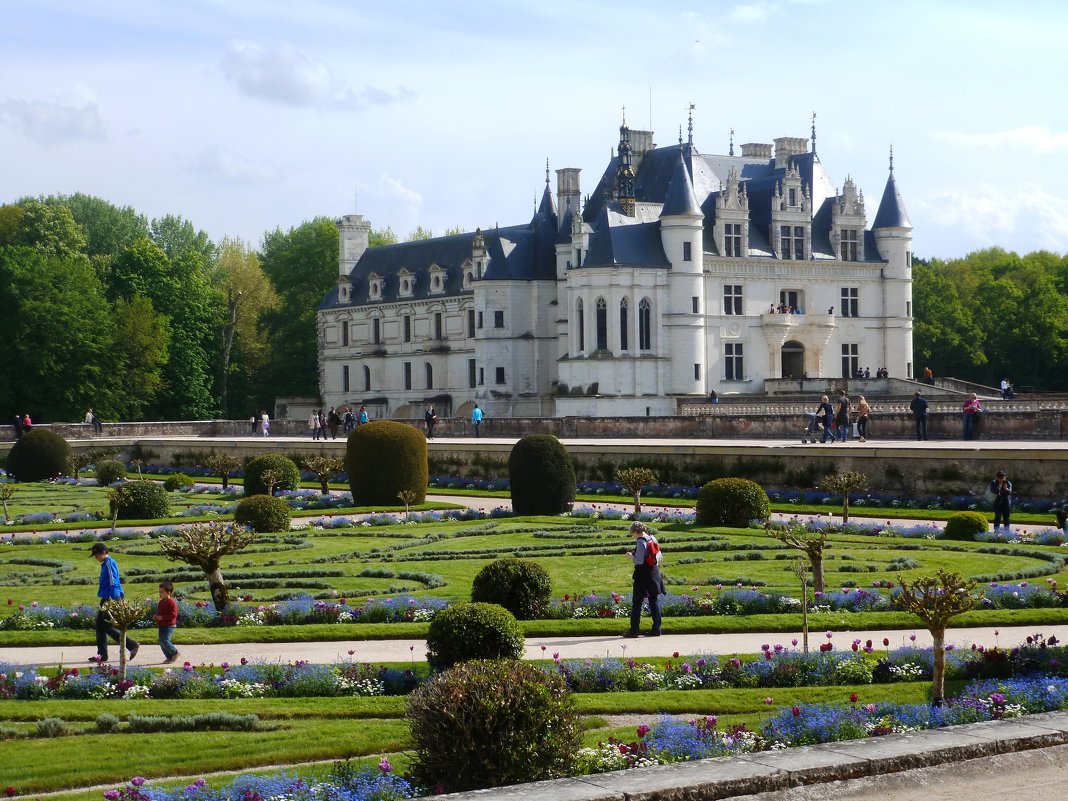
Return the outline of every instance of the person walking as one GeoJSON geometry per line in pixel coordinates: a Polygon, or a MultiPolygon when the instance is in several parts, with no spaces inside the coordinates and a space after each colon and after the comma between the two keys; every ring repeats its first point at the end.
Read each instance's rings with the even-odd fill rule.
{"type": "Polygon", "coordinates": [[[313,441],[318,440],[321,432],[319,417],[319,413],[317,410],[313,410],[309,417],[309,427],[312,432],[313,441]]]}
{"type": "Polygon", "coordinates": [[[471,420],[475,433],[476,438],[480,436],[480,426],[484,416],[484,415],[477,403],[473,407],[471,420]]]}
{"type": "Polygon", "coordinates": [[[660,636],[662,623],[659,601],[659,595],[667,594],[660,568],[661,557],[659,544],[643,523],[635,521],[629,529],[636,541],[635,550],[626,552],[633,562],[633,582],[632,605],[629,630],[624,636],[628,638],[635,638],[639,636],[640,623],[643,601],[648,600],[649,609],[652,625],[649,636],[660,636]]]}
{"type": "Polygon", "coordinates": [[[351,409],[347,407],[343,419],[343,433],[347,436],[355,428],[355,417],[351,409]]]}
{"type": "Polygon", "coordinates": [[[868,435],[868,425],[871,408],[864,395],[858,396],[857,411],[857,425],[859,437],[859,442],[865,443],[868,435]]]}
{"type": "Polygon", "coordinates": [[[927,440],[928,424],[928,402],[922,395],[920,391],[916,391],[914,397],[910,403],[910,409],[914,417],[916,434],[916,439],[922,441],[927,440]]]}
{"type": "Polygon", "coordinates": [[[981,404],[977,397],[976,393],[972,393],[968,399],[966,399],[962,406],[963,440],[969,440],[973,439],[975,430],[975,423],[981,411],[981,404]]]}
{"type": "Polygon", "coordinates": [[[834,410],[827,396],[823,395],[815,413],[817,420],[823,427],[823,434],[820,441],[822,443],[826,443],[829,436],[832,443],[835,441],[834,424],[834,410]]]}
{"type": "Polygon", "coordinates": [[[139,643],[127,636],[124,643],[119,642],[122,632],[110,623],[103,608],[105,602],[113,600],[122,600],[124,596],[118,564],[110,555],[106,544],[99,542],[93,545],[90,550],[91,555],[100,563],[101,567],[98,584],[98,595],[100,606],[96,618],[96,640],[97,654],[88,661],[102,663],[109,662],[108,649],[109,637],[122,647],[129,648],[129,660],[134,659],[139,649],[139,643]]]}
{"type": "Polygon", "coordinates": [[[265,439],[269,436],[270,420],[267,412],[262,410],[260,422],[262,434],[265,439]]]}
{"type": "Polygon", "coordinates": [[[837,408],[835,414],[835,420],[836,432],[839,439],[843,443],[848,440],[849,436],[850,420],[850,401],[844,389],[839,389],[837,392],[837,408]]]}
{"type": "Polygon", "coordinates": [[[1010,525],[1010,518],[1012,494],[1012,485],[1004,471],[998,470],[987,491],[993,494],[994,524],[996,530],[1001,524],[1007,530],[1010,525]]]}
{"type": "Polygon", "coordinates": [[[16,413],[14,416],[14,421],[13,425],[16,441],[22,438],[24,431],[24,426],[22,416],[16,413]]]}
{"type": "Polygon", "coordinates": [[[174,588],[172,583],[167,580],[158,584],[159,597],[160,599],[153,620],[157,623],[158,631],[158,641],[165,658],[163,663],[170,664],[176,661],[179,655],[177,648],[171,642],[177,623],[178,613],[178,603],[174,596],[174,588]]]}
{"type": "Polygon", "coordinates": [[[433,433],[434,427],[438,419],[433,404],[427,406],[424,416],[424,418],[427,431],[427,439],[433,438],[433,433]]]}
{"type": "Polygon", "coordinates": [[[342,420],[335,407],[331,407],[327,416],[328,429],[329,429],[332,439],[336,440],[338,430],[341,425],[342,420]]]}
{"type": "Polygon", "coordinates": [[[369,418],[368,413],[365,406],[361,406],[358,416],[357,421],[357,425],[364,425],[369,422],[369,418]]]}

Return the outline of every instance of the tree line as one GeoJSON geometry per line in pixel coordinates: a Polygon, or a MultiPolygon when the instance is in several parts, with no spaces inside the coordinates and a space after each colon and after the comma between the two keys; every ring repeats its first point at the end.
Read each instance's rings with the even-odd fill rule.
{"type": "MultiPolygon", "coordinates": [[[[235,237],[214,242],[191,222],[173,214],[151,220],[134,209],[82,194],[21,199],[0,207],[0,409],[6,423],[17,412],[43,422],[79,421],[90,406],[102,420],[242,418],[273,406],[274,397],[318,395],[316,310],[337,277],[338,232],[333,220],[322,216],[289,229],[267,231],[257,249],[235,237]]],[[[914,260],[915,365],[929,365],[939,374],[994,385],[1007,375],[1018,386],[1065,390],[1064,362],[1068,357],[1068,257],[1041,251],[1022,256],[993,247],[954,260],[914,260]]],[[[391,229],[372,231],[372,247],[398,241],[391,229]]],[[[428,238],[433,233],[418,227],[408,239],[428,238]]]]}

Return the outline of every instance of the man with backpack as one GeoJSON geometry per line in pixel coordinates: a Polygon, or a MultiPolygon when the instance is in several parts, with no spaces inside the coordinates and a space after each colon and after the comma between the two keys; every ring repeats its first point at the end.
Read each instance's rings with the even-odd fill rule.
{"type": "Polygon", "coordinates": [[[623,636],[630,638],[638,638],[643,600],[648,599],[652,627],[648,636],[661,636],[661,615],[659,607],[658,596],[666,591],[660,569],[662,558],[659,544],[643,523],[635,521],[630,528],[630,532],[636,539],[635,550],[627,552],[634,564],[632,606],[629,631],[623,636]]]}

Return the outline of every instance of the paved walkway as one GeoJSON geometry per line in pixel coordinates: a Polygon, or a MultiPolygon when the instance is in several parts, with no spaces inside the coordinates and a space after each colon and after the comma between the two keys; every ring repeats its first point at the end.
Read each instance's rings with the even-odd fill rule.
{"type": "MultiPolygon", "coordinates": [[[[525,658],[530,659],[551,659],[558,653],[560,660],[605,657],[659,657],[758,653],[764,644],[791,647],[794,638],[801,649],[801,633],[673,634],[668,630],[663,636],[629,639],[616,635],[573,637],[532,637],[527,639],[525,658]]],[[[301,660],[317,663],[351,660],[371,663],[425,661],[426,641],[421,639],[189,645],[182,644],[181,629],[177,629],[175,643],[181,653],[180,662],[188,661],[194,665],[236,663],[245,658],[251,661],[286,662],[301,660]]],[[[950,629],[945,641],[957,648],[969,648],[973,645],[1011,647],[1024,643],[1027,637],[1039,634],[1068,642],[1068,624],[1037,629],[1033,627],[990,627],[950,629]]],[[[0,648],[0,663],[51,665],[83,665],[93,653],[93,646],[88,644],[77,646],[14,647],[0,648]]],[[[856,638],[863,645],[870,639],[877,652],[882,650],[885,638],[892,648],[913,645],[929,648],[932,639],[926,629],[853,631],[839,628],[834,631],[831,640],[837,650],[848,650],[856,638]]],[[[162,657],[151,629],[139,633],[142,645],[134,664],[152,666],[162,664],[162,657]]],[[[828,639],[823,629],[810,632],[810,649],[815,650],[828,639]]],[[[111,657],[117,659],[117,649],[112,646],[111,657]]],[[[670,628],[670,618],[664,624],[670,628]]]]}

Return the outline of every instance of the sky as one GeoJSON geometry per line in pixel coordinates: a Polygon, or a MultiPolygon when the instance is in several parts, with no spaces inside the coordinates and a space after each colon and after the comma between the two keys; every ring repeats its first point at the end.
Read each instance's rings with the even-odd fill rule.
{"type": "Polygon", "coordinates": [[[916,256],[950,258],[995,245],[1022,253],[1040,249],[1068,252],[1068,104],[1064,103],[1068,3],[1042,0],[1014,3],[979,0],[691,0],[568,0],[469,2],[342,0],[0,0],[0,203],[30,196],[85,192],[154,217],[179,214],[217,240],[229,235],[259,246],[266,231],[295,227],[315,217],[361,213],[376,228],[391,227],[402,240],[419,225],[436,233],[526,222],[545,185],[545,168],[580,167],[582,192],[591,192],[612,153],[624,112],[631,128],[654,130],[657,145],[676,143],[692,103],[694,145],[703,153],[727,153],[732,128],[736,145],[788,136],[808,137],[816,113],[817,153],[838,187],[849,175],[864,193],[870,226],[887,179],[891,145],[895,176],[913,225],[916,256]]]}

